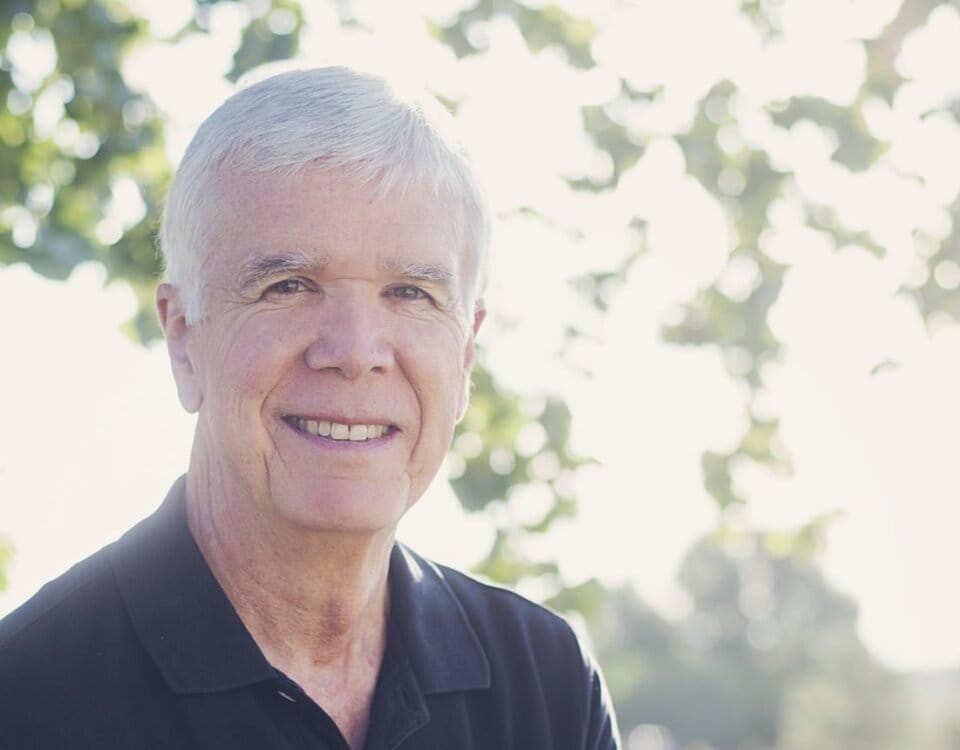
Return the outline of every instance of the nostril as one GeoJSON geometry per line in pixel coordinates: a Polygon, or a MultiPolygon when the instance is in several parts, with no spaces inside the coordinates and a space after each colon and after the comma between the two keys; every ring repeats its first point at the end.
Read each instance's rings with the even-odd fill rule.
{"type": "Polygon", "coordinates": [[[390,369],[394,360],[389,346],[376,334],[370,334],[360,337],[339,334],[319,337],[310,344],[305,353],[306,364],[313,370],[330,370],[349,379],[355,379],[371,372],[383,373],[390,369]]]}

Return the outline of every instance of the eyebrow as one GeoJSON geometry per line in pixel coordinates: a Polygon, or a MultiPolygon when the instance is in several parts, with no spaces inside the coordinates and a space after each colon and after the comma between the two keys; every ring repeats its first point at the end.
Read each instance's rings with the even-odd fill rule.
{"type": "Polygon", "coordinates": [[[246,290],[259,285],[264,281],[279,274],[309,270],[320,270],[328,262],[324,258],[318,259],[312,258],[301,252],[295,252],[256,258],[243,262],[240,267],[238,278],[239,289],[246,290]]]}
{"type": "MultiPolygon", "coordinates": [[[[307,271],[318,273],[330,262],[327,258],[313,258],[302,252],[296,251],[251,259],[241,263],[238,275],[238,289],[244,291],[258,286],[267,280],[281,274],[303,272],[307,271]]],[[[381,262],[381,267],[391,273],[409,280],[436,284],[447,289],[453,288],[454,273],[446,266],[439,263],[408,263],[395,259],[386,259],[381,262]]]]}
{"type": "Polygon", "coordinates": [[[393,260],[387,260],[382,264],[385,269],[390,272],[408,279],[434,283],[444,286],[451,286],[453,279],[453,272],[447,267],[438,263],[405,263],[393,260]]]}

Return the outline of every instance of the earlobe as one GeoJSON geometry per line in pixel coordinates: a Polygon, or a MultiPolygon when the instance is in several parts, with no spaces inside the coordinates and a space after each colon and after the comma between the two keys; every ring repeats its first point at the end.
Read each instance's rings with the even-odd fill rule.
{"type": "Polygon", "coordinates": [[[481,298],[476,301],[475,306],[473,326],[473,333],[475,337],[477,335],[486,315],[486,309],[484,300],[481,298]]]}
{"type": "Polygon", "coordinates": [[[482,299],[478,299],[475,305],[474,315],[471,333],[466,348],[464,366],[468,377],[473,365],[475,350],[475,339],[484,320],[486,315],[486,308],[482,299]]]}
{"type": "Polygon", "coordinates": [[[198,411],[203,401],[203,394],[195,368],[190,345],[194,330],[187,321],[184,306],[177,288],[167,283],[161,283],[157,289],[156,302],[159,321],[164,333],[179,398],[186,411],[193,413],[198,411]]]}

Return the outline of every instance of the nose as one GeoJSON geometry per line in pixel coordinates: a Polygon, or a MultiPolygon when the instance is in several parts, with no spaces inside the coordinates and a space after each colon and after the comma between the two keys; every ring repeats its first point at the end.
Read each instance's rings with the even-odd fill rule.
{"type": "Polygon", "coordinates": [[[344,293],[329,296],[323,303],[317,333],[306,352],[306,363],[311,369],[336,371],[352,381],[372,372],[386,372],[394,363],[393,348],[390,342],[389,322],[376,300],[372,300],[359,293],[344,293]]]}

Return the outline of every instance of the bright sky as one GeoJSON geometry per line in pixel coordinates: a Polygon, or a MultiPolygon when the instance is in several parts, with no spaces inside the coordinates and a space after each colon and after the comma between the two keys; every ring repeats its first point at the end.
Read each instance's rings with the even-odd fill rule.
{"type": "MultiPolygon", "coordinates": [[[[396,3],[358,2],[375,34],[342,30],[321,3],[310,3],[301,64],[334,58],[406,63],[409,75],[456,100],[501,214],[488,304],[495,314],[485,334],[489,365],[508,386],[522,393],[562,392],[574,411],[575,446],[601,463],[580,476],[581,517],[557,527],[543,544],[573,581],[596,575],[611,583],[627,581],[667,613],[683,609],[672,579],[678,559],[715,521],[715,507],[702,488],[699,461],[703,450],[728,450],[742,435],[746,393],[727,374],[716,351],[668,346],[657,337],[663,315],[719,276],[732,297],[749,289],[757,271],[748,264],[727,268],[728,221],[711,197],[689,175],[673,136],[685,128],[699,98],[722,76],[738,81],[742,133],[796,172],[796,191],[834,206],[849,226],[869,228],[888,251],[879,259],[854,246],[838,249],[807,227],[791,204],[777,205],[765,253],[792,266],[770,323],[788,351],[783,361],[765,373],[765,404],[782,418],[782,437],[797,470],[786,479],[748,462],[737,467],[735,482],[750,499],[745,522],[763,528],[791,528],[827,511],[844,512],[832,528],[825,565],[831,581],[859,601],[862,637],[881,659],[899,668],[940,668],[960,664],[960,609],[950,594],[960,559],[954,454],[960,433],[960,328],[943,320],[928,334],[914,307],[894,293],[906,279],[918,279],[913,232],[945,233],[945,209],[960,188],[960,130],[954,121],[920,116],[960,92],[947,64],[960,48],[960,14],[945,5],[908,41],[896,64],[909,81],[891,108],[876,102],[870,127],[894,144],[877,168],[856,176],[830,163],[830,136],[812,122],[776,129],[760,108],[785,92],[804,92],[847,105],[863,79],[862,39],[875,35],[900,7],[896,0],[781,0],[777,4],[783,40],[764,47],[731,0],[686,0],[669,4],[563,1],[573,12],[593,12],[598,31],[595,72],[573,72],[554,51],[531,55],[511,24],[497,21],[471,31],[490,42],[486,53],[460,64],[396,3]],[[650,141],[642,160],[605,196],[572,194],[562,176],[604,173],[610,166],[581,135],[578,107],[615,94],[616,75],[643,87],[663,85],[662,99],[624,113],[628,126],[650,141]],[[637,240],[625,227],[635,214],[648,221],[648,248],[604,319],[587,310],[565,283],[575,275],[615,265],[637,240]],[[594,376],[583,379],[552,356],[565,326],[573,320],[597,337],[573,354],[594,376]],[[545,220],[513,212],[520,205],[535,206],[545,220]],[[871,376],[872,367],[887,360],[901,363],[871,376]]],[[[0,433],[0,528],[18,547],[9,590],[0,596],[0,613],[12,608],[53,575],[113,538],[158,504],[169,484],[185,467],[193,422],[178,405],[162,346],[144,349],[126,341],[116,329],[133,311],[132,296],[122,288],[102,289],[102,271],[85,265],[65,285],[40,279],[22,267],[0,269],[0,314],[3,320],[5,427],[0,433]]],[[[134,53],[124,71],[130,83],[147,89],[171,119],[171,158],[177,159],[196,124],[231,91],[223,78],[248,6],[228,2],[215,7],[211,35],[190,36],[176,48],[159,42],[134,53]]],[[[478,559],[492,538],[489,519],[464,516],[446,485],[440,481],[404,522],[403,536],[425,553],[462,566],[478,559]]],[[[159,36],[177,30],[193,2],[141,3],[159,36]]],[[[102,230],[108,237],[143,209],[122,180],[102,230]]],[[[960,268],[937,268],[935,277],[947,290],[960,287],[960,268]]],[[[430,0],[430,13],[440,18],[465,2],[430,0]]],[[[530,513],[539,501],[535,494],[513,501],[511,513],[530,513]]]]}

